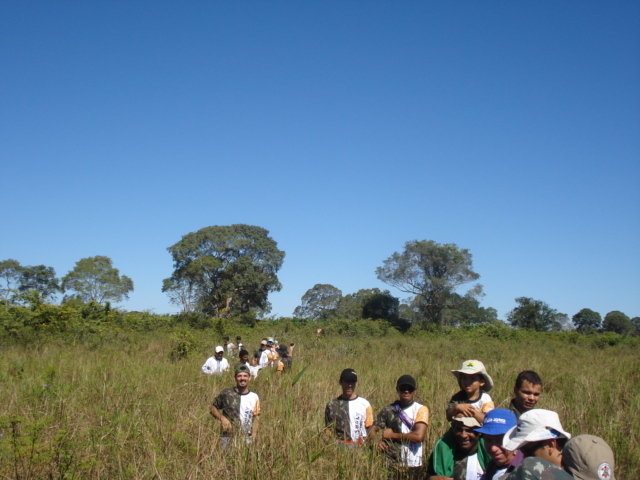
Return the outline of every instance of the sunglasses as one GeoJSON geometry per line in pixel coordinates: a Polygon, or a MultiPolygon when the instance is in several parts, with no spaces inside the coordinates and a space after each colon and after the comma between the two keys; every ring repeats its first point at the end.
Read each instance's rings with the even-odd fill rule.
{"type": "Polygon", "coordinates": [[[398,386],[398,391],[402,392],[406,392],[413,393],[415,390],[415,388],[411,386],[400,386],[399,388],[398,386]]]}

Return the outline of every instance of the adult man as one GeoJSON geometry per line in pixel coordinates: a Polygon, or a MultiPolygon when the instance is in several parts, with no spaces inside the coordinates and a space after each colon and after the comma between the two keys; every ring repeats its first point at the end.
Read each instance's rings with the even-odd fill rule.
{"type": "Polygon", "coordinates": [[[542,381],[540,377],[536,372],[529,370],[524,370],[517,376],[514,389],[514,397],[511,401],[509,408],[515,415],[517,420],[524,413],[535,408],[542,392],[542,381]]]}
{"type": "Polygon", "coordinates": [[[570,434],[564,431],[556,412],[540,409],[534,409],[522,414],[518,421],[517,425],[504,435],[503,446],[509,451],[521,450],[524,456],[523,461],[505,478],[509,480],[569,480],[573,478],[561,468],[563,448],[567,440],[571,438],[570,434]]]}
{"type": "Polygon", "coordinates": [[[517,425],[516,417],[511,411],[504,409],[494,409],[487,413],[481,428],[476,429],[476,432],[481,434],[484,441],[484,446],[491,459],[481,480],[497,480],[502,476],[513,471],[518,464],[523,460],[524,456],[520,451],[513,452],[505,449],[503,446],[503,440],[504,436],[509,430],[517,425]]]}
{"type": "Polygon", "coordinates": [[[254,355],[252,360],[252,364],[261,368],[265,368],[269,363],[269,357],[270,351],[268,348],[267,339],[262,339],[259,349],[254,352],[254,355]]]}
{"type": "Polygon", "coordinates": [[[221,422],[223,434],[222,440],[223,448],[227,447],[234,434],[241,434],[248,443],[256,439],[258,428],[257,417],[260,413],[260,404],[258,395],[249,389],[250,376],[249,369],[246,365],[237,365],[235,369],[235,375],[236,387],[224,389],[215,399],[210,407],[210,414],[221,422]]]}
{"type": "Polygon", "coordinates": [[[575,480],[615,480],[614,470],[615,466],[615,462],[613,453],[610,447],[602,438],[591,435],[579,435],[569,440],[563,449],[562,464],[565,470],[572,475],[575,480]]]}
{"type": "Polygon", "coordinates": [[[451,421],[454,437],[454,443],[450,444],[444,437],[440,438],[435,445],[429,461],[428,480],[457,480],[480,479],[490,459],[484,448],[482,439],[475,429],[481,426],[474,417],[456,417],[451,421]]]}
{"type": "Polygon", "coordinates": [[[200,368],[203,374],[214,375],[212,374],[219,375],[228,370],[229,366],[227,359],[223,358],[224,350],[222,346],[217,346],[215,349],[215,356],[208,358],[204,365],[200,368]]]}
{"type": "Polygon", "coordinates": [[[224,347],[226,347],[227,351],[227,355],[230,357],[234,355],[235,355],[236,349],[236,345],[232,342],[230,342],[230,338],[229,336],[225,336],[223,337],[224,343],[224,347]]]}
{"type": "Polygon", "coordinates": [[[279,376],[283,372],[291,370],[292,362],[293,351],[295,344],[291,342],[291,354],[286,345],[282,344],[278,345],[276,351],[279,357],[276,361],[276,371],[279,376]]]}
{"type": "Polygon", "coordinates": [[[421,477],[423,450],[422,445],[429,420],[429,411],[427,407],[414,401],[415,392],[417,388],[416,380],[411,375],[403,375],[396,381],[396,390],[398,394],[398,400],[384,407],[379,413],[372,431],[372,436],[378,429],[383,430],[382,439],[376,444],[379,450],[385,451],[387,464],[392,470],[392,478],[403,478],[416,479],[421,477]]]}
{"type": "Polygon", "coordinates": [[[325,438],[329,439],[332,435],[342,444],[351,446],[362,445],[369,431],[373,425],[373,418],[371,405],[367,400],[357,395],[355,391],[358,382],[356,373],[353,369],[347,368],[341,372],[339,383],[342,389],[342,394],[328,403],[325,409],[325,438]]]}

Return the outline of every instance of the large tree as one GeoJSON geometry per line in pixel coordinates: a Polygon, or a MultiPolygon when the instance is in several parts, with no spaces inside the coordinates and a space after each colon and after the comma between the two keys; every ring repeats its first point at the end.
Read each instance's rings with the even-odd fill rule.
{"type": "Polygon", "coordinates": [[[600,314],[588,308],[583,308],[572,317],[572,321],[575,326],[577,331],[584,334],[598,332],[601,327],[602,319],[600,314]]]}
{"type": "Polygon", "coordinates": [[[282,265],[285,253],[277,248],[277,243],[269,236],[269,232],[262,227],[240,224],[226,226],[212,226],[184,235],[180,241],[168,248],[174,262],[174,271],[168,283],[166,279],[162,290],[169,291],[174,287],[192,286],[198,310],[210,315],[221,316],[246,313],[255,308],[262,309],[268,308],[268,294],[282,289],[276,274],[282,265]]]}
{"type": "Polygon", "coordinates": [[[543,301],[525,297],[519,297],[514,300],[519,304],[507,314],[507,320],[513,327],[531,329],[539,331],[549,331],[553,330],[558,331],[562,329],[562,325],[559,321],[559,313],[543,301]]]}
{"type": "Polygon", "coordinates": [[[622,312],[618,311],[611,311],[605,315],[605,317],[602,326],[603,331],[610,332],[614,332],[623,335],[628,335],[634,332],[634,327],[631,322],[628,316],[622,312]]]}
{"type": "Polygon", "coordinates": [[[113,267],[111,258],[105,256],[96,256],[79,259],[75,266],[62,280],[64,291],[70,290],[75,292],[74,297],[86,301],[94,301],[98,303],[109,301],[119,302],[128,298],[128,294],[134,289],[133,282],[129,277],[119,274],[119,270],[113,267]]]}
{"type": "Polygon", "coordinates": [[[54,268],[41,265],[35,266],[26,266],[21,269],[19,292],[26,293],[30,291],[36,291],[40,293],[43,299],[53,299],[57,293],[62,290],[59,280],[56,276],[54,268]]]}
{"type": "Polygon", "coordinates": [[[316,284],[303,295],[301,299],[302,303],[297,307],[293,313],[296,317],[312,319],[312,320],[325,319],[334,314],[336,311],[338,304],[342,298],[342,291],[330,284],[316,284]]]}
{"type": "MultiPolygon", "coordinates": [[[[480,275],[473,271],[472,254],[466,249],[462,249],[454,244],[440,244],[431,240],[407,241],[403,252],[394,254],[383,262],[383,266],[376,269],[377,277],[385,283],[394,287],[403,292],[415,295],[423,321],[428,323],[443,324],[443,310],[453,299],[453,295],[458,288],[463,285],[478,279],[480,275]]],[[[476,284],[472,290],[474,296],[481,294],[482,287],[476,284]]],[[[466,301],[470,296],[459,296],[460,301],[466,301]]]]}
{"type": "Polygon", "coordinates": [[[18,292],[22,267],[18,261],[13,259],[8,259],[0,262],[0,280],[3,284],[0,288],[0,295],[5,305],[9,305],[12,301],[13,298],[18,292]]]}

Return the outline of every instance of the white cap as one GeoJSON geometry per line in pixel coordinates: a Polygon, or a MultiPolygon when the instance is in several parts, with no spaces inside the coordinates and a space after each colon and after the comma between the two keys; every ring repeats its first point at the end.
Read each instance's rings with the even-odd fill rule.
{"type": "Polygon", "coordinates": [[[215,351],[215,353],[224,352],[224,350],[222,346],[216,346],[215,351]]]}
{"type": "Polygon", "coordinates": [[[503,445],[507,450],[514,451],[518,449],[527,443],[553,439],[556,438],[566,438],[570,439],[571,435],[563,429],[557,413],[552,411],[541,409],[533,409],[522,414],[519,419],[517,425],[507,432],[504,436],[503,445]]]}

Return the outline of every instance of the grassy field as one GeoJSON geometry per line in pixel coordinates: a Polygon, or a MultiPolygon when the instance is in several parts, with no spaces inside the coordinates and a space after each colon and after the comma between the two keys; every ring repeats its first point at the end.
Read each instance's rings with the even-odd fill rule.
{"type": "Polygon", "coordinates": [[[327,335],[317,342],[311,329],[261,328],[244,335],[245,344],[255,347],[263,335],[274,335],[281,341],[297,343],[293,373],[278,378],[267,370],[251,386],[261,397],[262,411],[259,441],[250,447],[239,445],[224,456],[219,449],[217,422],[208,414],[208,406],[220,390],[234,384],[231,376],[210,377],[200,374],[200,367],[219,340],[219,333],[199,330],[196,349],[181,360],[172,360],[169,355],[176,342],[167,334],[119,334],[106,343],[74,344],[53,341],[27,346],[6,345],[0,349],[0,397],[0,477],[14,479],[104,479],[287,478],[292,479],[385,478],[380,454],[363,448],[355,454],[322,442],[323,413],[327,401],[339,394],[338,375],[343,368],[352,367],[360,374],[359,394],[370,401],[375,413],[395,398],[395,381],[402,373],[416,376],[419,386],[417,400],[429,407],[432,416],[424,446],[427,453],[446,429],[445,406],[458,387],[450,370],[459,367],[463,359],[482,359],[496,384],[491,394],[497,406],[507,407],[516,373],[529,368],[541,374],[546,386],[539,406],[558,412],[566,430],[574,434],[589,433],[601,436],[613,447],[617,462],[616,476],[619,480],[640,478],[640,427],[640,356],[635,342],[596,346],[577,343],[560,336],[516,335],[508,339],[463,333],[404,336],[393,332],[378,339],[327,335]],[[308,368],[294,386],[292,380],[307,364],[308,368]]]}

